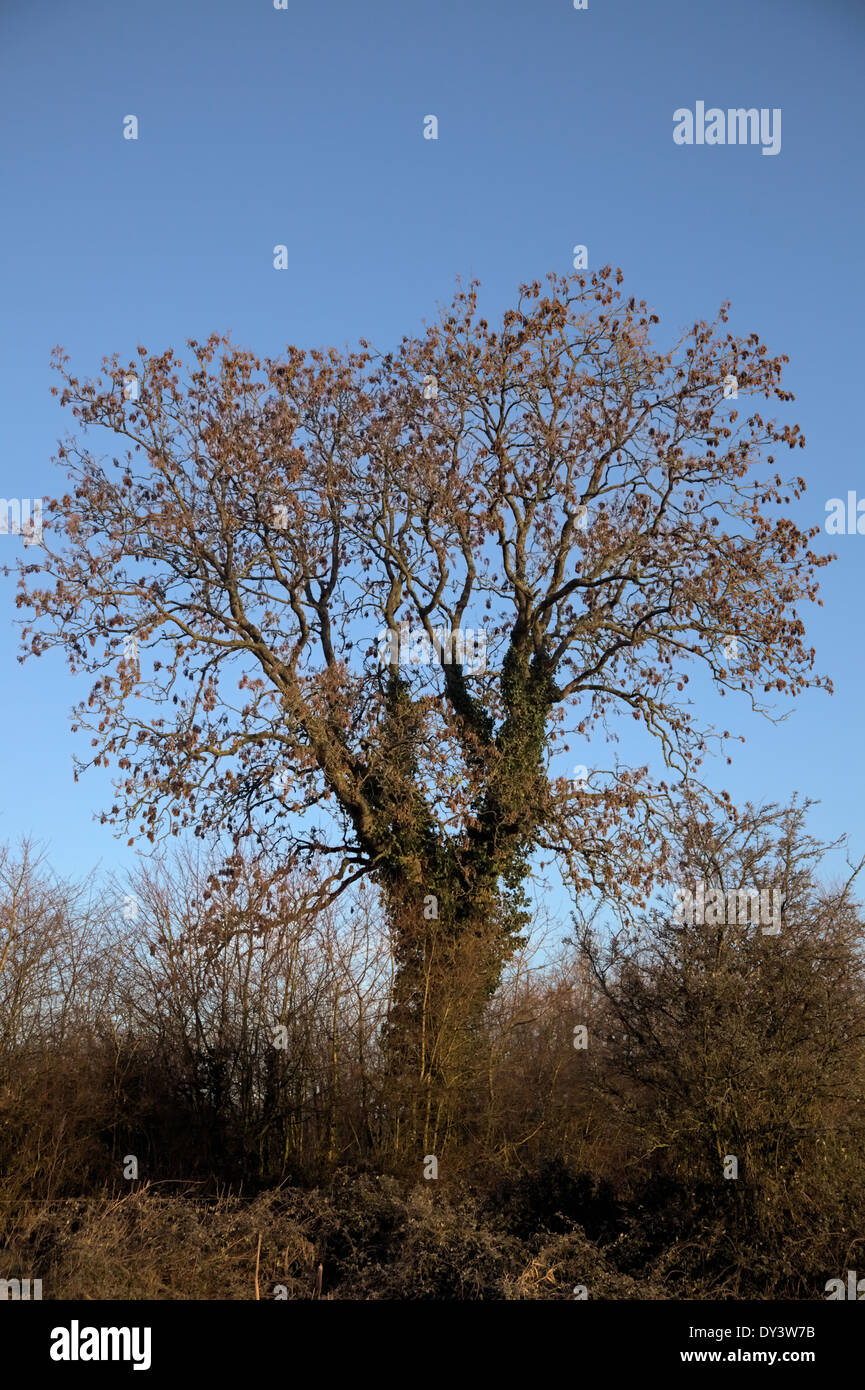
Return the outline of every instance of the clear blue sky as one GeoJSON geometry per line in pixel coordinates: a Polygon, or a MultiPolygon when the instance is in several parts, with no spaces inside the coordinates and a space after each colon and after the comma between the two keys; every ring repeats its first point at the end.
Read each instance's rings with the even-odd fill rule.
{"type": "MultiPolygon", "coordinates": [[[[1,495],[25,498],[59,491],[62,475],[49,461],[71,420],[50,394],[49,349],[61,342],[80,376],[95,372],[103,353],[132,354],[139,341],[154,351],[220,330],[259,353],[367,338],[388,347],[451,297],[457,275],[480,277],[487,311],[504,310],[520,282],[571,267],[573,245],[587,244],[590,270],[609,262],[624,269],[627,288],[661,313],[660,345],[731,298],[734,331],[757,331],[772,351],[790,354],[787,379],[809,447],[787,457],[810,487],[796,519],[823,522],[827,498],[865,489],[860,411],[863,399],[863,86],[865,7],[857,0],[595,0],[578,13],[570,0],[317,0],[293,0],[281,11],[269,0],[80,0],[67,6],[3,0],[0,22],[2,344],[0,348],[1,495]],[[753,146],[676,146],[672,112],[699,102],[718,107],[782,108],[782,148],[774,157],[753,146]],[[141,123],[137,142],[123,139],[122,119],[133,113],[141,123]],[[273,270],[273,246],[288,246],[290,269],[273,270]],[[439,140],[423,139],[423,119],[438,116],[439,140]]],[[[865,535],[822,539],[841,559],[823,577],[824,609],[805,610],[810,635],[838,693],[808,693],[781,728],[755,720],[728,698],[704,714],[749,736],[733,767],[709,774],[737,800],[784,799],[797,789],[823,801],[812,826],[825,836],[847,830],[865,851],[861,806],[862,589],[865,576],[865,535]]],[[[0,659],[4,745],[0,840],[28,832],[45,843],[60,871],[130,863],[131,854],[91,817],[109,798],[107,779],[94,775],[74,784],[68,710],[86,688],[69,677],[58,655],[17,665],[12,582],[0,580],[0,659]]],[[[20,539],[0,535],[0,563],[20,552],[20,539]]]]}

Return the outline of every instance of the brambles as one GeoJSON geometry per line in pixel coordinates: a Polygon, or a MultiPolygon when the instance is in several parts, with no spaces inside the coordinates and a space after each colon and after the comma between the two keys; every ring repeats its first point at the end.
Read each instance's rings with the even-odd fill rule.
{"type": "Polygon", "coordinates": [[[865,1167],[860,1140],[865,1068],[863,921],[849,882],[833,890],[820,877],[827,848],[805,832],[805,807],[795,804],[712,824],[683,815],[670,832],[689,874],[725,885],[765,878],[782,886],[786,905],[782,932],[766,936],[756,922],[678,918],[670,902],[601,941],[589,930],[540,962],[521,951],[488,1001],[474,1039],[466,1101],[472,1128],[443,1130],[436,1151],[396,1143],[385,1117],[393,1081],[391,1055],[382,1042],[393,964],[386,915],[369,887],[327,910],[304,916],[305,879],[237,860],[227,883],[207,857],[181,856],[146,868],[131,884],[63,885],[29,849],[0,856],[0,915],[7,944],[0,974],[0,1217],[4,1232],[0,1279],[42,1279],[44,1297],[251,1298],[256,1258],[261,1297],[313,1298],[322,1266],[322,1298],[523,1299],[586,1298],[822,1297],[827,1277],[857,1267],[850,1254],[865,1213],[865,1167]],[[586,1019],[587,1047],[574,1048],[574,1016],[586,1019]],[[130,886],[139,909],[133,921],[121,911],[130,886]]]}

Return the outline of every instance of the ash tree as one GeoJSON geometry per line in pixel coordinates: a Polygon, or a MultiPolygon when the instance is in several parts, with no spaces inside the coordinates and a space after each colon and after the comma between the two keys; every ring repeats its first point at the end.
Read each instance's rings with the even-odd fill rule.
{"type": "Polygon", "coordinates": [[[59,347],[60,398],[80,424],[58,451],[70,490],[47,504],[43,549],[24,558],[17,603],[26,609],[23,658],[62,647],[73,672],[93,677],[73,727],[91,733],[90,764],[115,769],[117,798],[103,819],[152,840],[185,830],[278,848],[286,872],[307,855],[321,866],[313,907],[369,875],[380,888],[389,919],[396,965],[386,1042],[405,1142],[439,1142],[464,1111],[476,1027],[526,921],[525,879],[535,857],[556,861],[572,892],[645,895],[665,872],[664,807],[681,778],[708,798],[699,765],[730,733],[708,727],[688,697],[689,673],[700,667],[721,694],[735,691],[772,718],[770,699],[819,684],[797,605],[816,598],[815,571],[826,562],[782,508],[805,489],[801,477],[784,483],[771,449],[804,445],[799,427],[762,418],[759,399],[792,400],[780,383],[784,358],[727,331],[728,305],[662,350],[654,342],[658,317],[621,290],[622,273],[605,270],[526,285],[495,329],[480,315],[474,281],[432,323],[391,352],[288,349],[279,359],[259,358],[219,336],[190,342],[184,364],[172,349],[125,365],[106,358],[95,381],[76,378],[59,347]],[[635,721],[657,751],[662,780],[620,763],[581,782],[553,773],[553,754],[597,767],[597,743],[615,738],[622,721],[635,721]],[[455,632],[485,634],[486,662],[468,661],[455,632]],[[98,455],[97,442],[109,442],[122,456],[98,455]]]}

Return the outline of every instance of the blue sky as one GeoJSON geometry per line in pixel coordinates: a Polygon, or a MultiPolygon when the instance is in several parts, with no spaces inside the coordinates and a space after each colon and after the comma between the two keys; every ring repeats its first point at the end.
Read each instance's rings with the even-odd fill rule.
{"type": "MultiPolygon", "coordinates": [[[[567,0],[372,0],[367,3],[252,0],[158,0],[49,6],[5,0],[0,15],[2,337],[0,341],[1,495],[20,498],[55,493],[63,477],[50,458],[71,421],[51,395],[50,348],[61,342],[80,376],[95,372],[103,354],[132,355],[139,341],[154,351],[218,331],[264,356],[288,343],[391,346],[452,296],[457,275],[480,278],[485,310],[498,315],[523,281],[571,268],[574,244],[588,246],[589,268],[620,264],[627,288],[661,314],[660,346],[730,298],[733,331],[758,332],[771,351],[790,355],[786,378],[809,448],[787,456],[809,485],[796,520],[823,524],[828,498],[865,490],[861,436],[863,196],[861,89],[865,9],[852,0],[591,0],[583,12],[567,0]],[[710,106],[782,109],[782,150],[766,157],[758,146],[677,146],[672,113],[699,101],[710,106]],[[123,117],[138,116],[139,140],[123,139],[123,117]],[[288,246],[289,270],[272,268],[276,244],[288,246]],[[438,116],[438,140],[423,139],[424,116],[438,116]]],[[[865,536],[824,537],[816,545],[840,558],[821,578],[825,608],[804,611],[819,666],[835,680],[837,694],[807,693],[784,724],[774,727],[708,697],[704,717],[738,729],[749,739],[733,765],[708,774],[737,800],[785,799],[795,791],[821,799],[811,827],[827,837],[848,830],[859,853],[865,850],[860,804],[862,645],[858,628],[865,564],[865,536]]],[[[62,872],[129,864],[132,853],[92,819],[110,795],[104,776],[73,783],[69,708],[86,690],[69,677],[58,655],[19,666],[12,580],[0,580],[0,704],[5,732],[0,841],[31,833],[62,872]]],[[[20,553],[21,539],[0,535],[0,564],[20,553]]]]}

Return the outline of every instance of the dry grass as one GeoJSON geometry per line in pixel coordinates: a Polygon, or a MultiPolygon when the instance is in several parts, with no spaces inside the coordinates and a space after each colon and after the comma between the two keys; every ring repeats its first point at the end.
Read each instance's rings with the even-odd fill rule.
{"type": "Polygon", "coordinates": [[[44,1203],[4,1225],[4,1249],[0,1250],[3,1277],[24,1277],[31,1267],[43,1273],[43,1298],[162,1300],[253,1299],[256,1295],[256,1256],[259,1239],[258,1281],[262,1298],[274,1297],[275,1286],[282,1285],[290,1299],[313,1298],[315,1284],[314,1249],[302,1226],[281,1208],[279,1194],[268,1194],[248,1203],[228,1197],[211,1202],[185,1196],[164,1196],[144,1188],[122,1197],[44,1203]]]}

